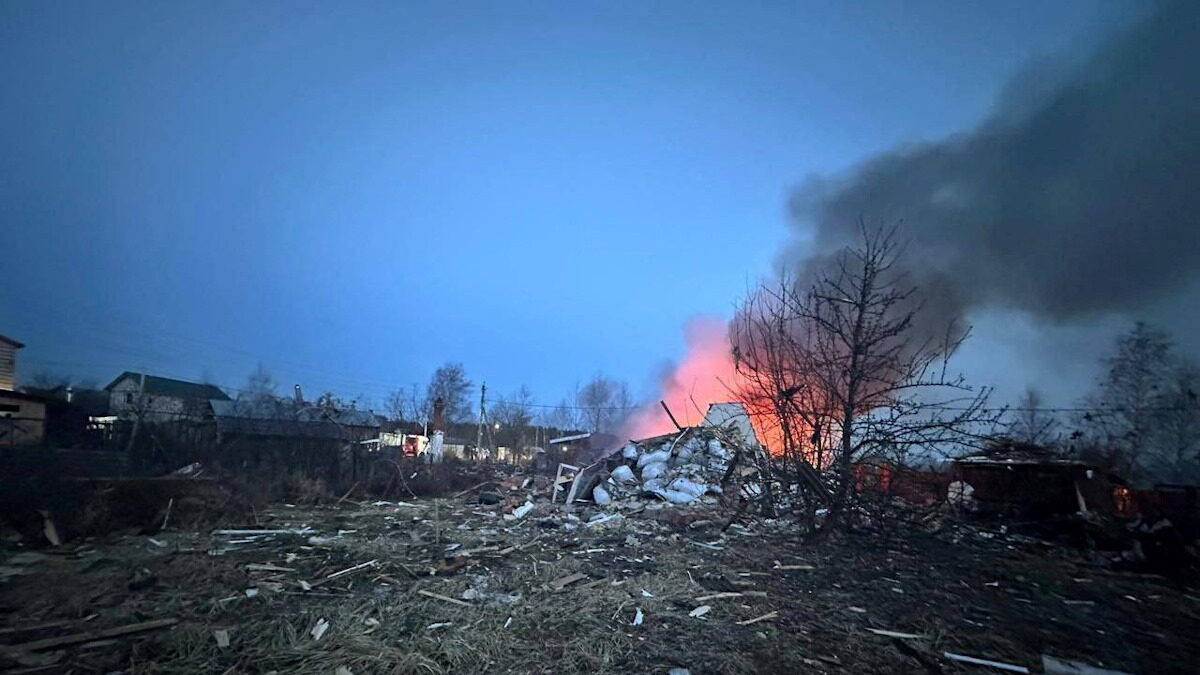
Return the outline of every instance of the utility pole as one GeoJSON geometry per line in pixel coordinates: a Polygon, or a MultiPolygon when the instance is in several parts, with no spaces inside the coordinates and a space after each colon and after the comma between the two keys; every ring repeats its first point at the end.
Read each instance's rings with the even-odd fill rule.
{"type": "Polygon", "coordinates": [[[475,449],[477,454],[482,448],[484,426],[486,422],[486,383],[482,383],[481,388],[480,406],[477,431],[477,439],[475,449]]]}

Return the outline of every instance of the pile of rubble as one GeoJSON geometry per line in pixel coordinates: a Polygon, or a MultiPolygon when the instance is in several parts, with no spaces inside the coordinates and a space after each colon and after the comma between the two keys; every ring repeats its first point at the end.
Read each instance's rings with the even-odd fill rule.
{"type": "Polygon", "coordinates": [[[614,452],[596,466],[590,495],[597,505],[604,506],[614,502],[642,498],[659,499],[675,504],[714,503],[732,483],[741,488],[751,488],[741,480],[754,474],[756,470],[734,443],[714,429],[693,426],[677,433],[654,437],[630,443],[614,452]]]}

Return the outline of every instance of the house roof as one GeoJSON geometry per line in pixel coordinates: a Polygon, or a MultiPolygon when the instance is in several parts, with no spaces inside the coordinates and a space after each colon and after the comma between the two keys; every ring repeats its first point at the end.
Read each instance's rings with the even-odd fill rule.
{"type": "Polygon", "coordinates": [[[4,342],[9,344],[16,348],[21,348],[25,347],[25,344],[4,335],[0,334],[0,342],[4,342]]]}
{"type": "MultiPolygon", "coordinates": [[[[215,385],[198,383],[150,375],[144,375],[144,393],[186,399],[219,400],[226,401],[230,400],[228,395],[215,385]]],[[[138,380],[142,377],[141,373],[126,371],[106,386],[105,390],[110,391],[124,379],[131,378],[138,380]]]]}
{"type": "Polygon", "coordinates": [[[311,406],[297,408],[285,399],[270,398],[256,401],[251,400],[233,401],[227,399],[210,401],[219,428],[222,432],[254,436],[274,436],[279,437],[341,439],[347,437],[347,427],[379,429],[379,419],[372,412],[363,410],[333,410],[311,406]]]}
{"type": "Polygon", "coordinates": [[[1092,465],[1082,461],[1064,458],[1043,458],[1009,457],[970,456],[953,459],[955,463],[963,465],[1000,467],[1022,466],[1045,467],[1063,467],[1088,468],[1092,465]]]}
{"type": "Polygon", "coordinates": [[[0,389],[0,398],[25,400],[34,402],[49,403],[53,401],[45,396],[12,390],[0,389]]]}

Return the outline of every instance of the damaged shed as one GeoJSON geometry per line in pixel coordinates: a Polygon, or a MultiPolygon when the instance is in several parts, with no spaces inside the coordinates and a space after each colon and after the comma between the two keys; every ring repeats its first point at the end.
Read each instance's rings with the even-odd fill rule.
{"type": "MultiPolygon", "coordinates": [[[[1116,495],[1125,482],[1117,476],[1103,472],[1088,464],[1077,460],[1010,455],[1006,456],[973,456],[954,460],[952,472],[955,482],[969,486],[969,495],[978,511],[1035,519],[1084,512],[1117,513],[1116,495]]],[[[952,482],[950,489],[951,495],[962,495],[965,488],[952,482]]]]}

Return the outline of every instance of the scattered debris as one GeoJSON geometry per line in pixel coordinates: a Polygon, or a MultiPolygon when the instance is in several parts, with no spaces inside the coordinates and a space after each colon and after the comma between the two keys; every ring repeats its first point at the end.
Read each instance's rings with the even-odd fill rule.
{"type": "Polygon", "coordinates": [[[736,622],[739,625],[749,625],[778,617],[778,611],[772,611],[765,614],[748,620],[736,622]]]}
{"type": "Polygon", "coordinates": [[[960,662],[989,667],[1012,672],[1028,674],[1031,671],[1026,667],[1002,662],[978,658],[949,652],[944,652],[944,657],[951,660],[960,662]]]}
{"type": "Polygon", "coordinates": [[[1098,667],[1082,662],[1063,659],[1043,654],[1042,661],[1043,672],[1047,675],[1133,675],[1129,672],[1098,667]]]}
{"type": "Polygon", "coordinates": [[[526,501],[523,505],[514,509],[511,514],[506,514],[505,518],[516,519],[521,519],[534,509],[534,504],[530,501],[526,501]]]}
{"type": "Polygon", "coordinates": [[[362,571],[362,570],[376,566],[378,562],[377,558],[330,574],[325,577],[326,580],[331,580],[362,571]]]}
{"type": "Polygon", "coordinates": [[[782,565],[776,560],[773,569],[781,571],[794,571],[798,570],[805,571],[817,569],[813,565],[807,564],[794,564],[782,565]]]}
{"type": "Polygon", "coordinates": [[[422,589],[417,591],[420,595],[465,607],[471,607],[470,603],[443,595],[422,589]]]}
{"type": "Polygon", "coordinates": [[[573,573],[573,574],[562,577],[549,582],[549,587],[555,591],[561,591],[567,586],[587,578],[587,575],[582,573],[573,573]]]}
{"type": "Polygon", "coordinates": [[[157,576],[145,568],[139,568],[134,574],[127,587],[132,591],[138,591],[150,588],[156,585],[158,581],[157,576]]]}
{"type": "Polygon", "coordinates": [[[293,572],[297,571],[295,568],[283,567],[270,564],[250,563],[246,565],[246,571],[281,572],[293,572]]]}
{"type": "Polygon", "coordinates": [[[143,622],[106,629],[84,632],[12,645],[14,649],[33,652],[71,645],[85,643],[171,627],[179,622],[174,618],[168,618],[143,622]]]}
{"type": "Polygon", "coordinates": [[[894,631],[884,629],[866,628],[870,632],[882,636],[903,639],[928,639],[928,636],[910,633],[894,631]]]}
{"type": "Polygon", "coordinates": [[[467,566],[471,561],[469,557],[465,555],[460,555],[456,556],[448,556],[441,558],[432,570],[431,574],[444,576],[449,575],[467,566]]]}
{"type": "Polygon", "coordinates": [[[742,592],[721,592],[696,598],[696,602],[705,602],[718,599],[722,599],[742,597],[746,594],[742,592]]]}
{"type": "MultiPolygon", "coordinates": [[[[148,537],[130,532],[37,554],[20,548],[42,538],[36,513],[23,543],[5,530],[1,577],[23,572],[21,579],[1,586],[6,607],[34,609],[0,620],[0,644],[77,631],[86,625],[109,626],[139,620],[161,598],[184,595],[177,617],[199,640],[146,635],[134,652],[173,655],[195,673],[258,642],[256,631],[311,627],[306,650],[321,653],[320,672],[371,672],[405,635],[424,658],[443,640],[469,640],[475,631],[508,629],[497,643],[520,638],[568,612],[578,619],[579,639],[604,641],[635,672],[687,672],[683,663],[712,672],[795,672],[808,669],[853,672],[918,669],[1022,671],[1020,650],[996,645],[989,630],[1003,624],[1006,644],[1017,645],[1044,638],[1041,650],[1064,653],[1094,634],[1121,626],[1140,638],[1136,648],[1097,643],[1092,665],[1045,656],[1041,666],[1048,673],[1116,674],[1100,665],[1131,668],[1144,658],[1147,672],[1175,672],[1183,661],[1153,637],[1192,626],[1196,598],[1167,593],[1159,580],[1104,569],[1103,562],[1070,558],[1044,543],[1035,545],[989,523],[990,538],[979,537],[977,527],[939,514],[940,531],[897,532],[899,546],[864,550],[862,538],[799,542],[787,516],[767,517],[751,509],[735,512],[716,490],[680,505],[645,490],[639,459],[662,448],[625,451],[565,478],[560,497],[580,483],[572,505],[549,504],[552,476],[525,477],[501,466],[476,496],[405,505],[365,501],[315,507],[268,507],[217,531],[188,532],[174,515],[177,530],[148,537]],[[39,579],[96,585],[79,595],[95,613],[85,621],[63,612],[70,602],[39,579]],[[939,660],[934,636],[952,632],[957,651],[994,655],[1011,663],[954,654],[939,660]],[[1052,598],[1044,610],[1056,623],[1031,628],[1019,622],[1039,596],[1052,598]],[[813,639],[845,625],[886,638],[833,641],[813,639]],[[733,636],[771,647],[721,660],[715,649],[734,649],[733,636]],[[136,576],[159,576],[158,591],[129,595],[127,584],[136,576]],[[614,498],[607,506],[588,502],[584,483],[594,480],[614,498]],[[778,635],[808,635],[804,650],[773,646],[778,635]],[[31,574],[55,603],[25,600],[31,574]],[[917,608],[928,620],[913,626],[899,608],[917,608]],[[699,639],[695,655],[679,656],[691,637],[699,639]],[[365,651],[343,652],[344,641],[360,643],[365,651]],[[188,644],[188,654],[170,652],[180,641],[188,644]],[[889,630],[889,623],[925,634],[889,630]]],[[[496,672],[521,672],[524,665],[491,643],[477,646],[496,672]]],[[[119,642],[110,637],[78,643],[92,657],[107,649],[120,670],[119,642]]],[[[74,663],[78,654],[42,650],[48,665],[74,663]]],[[[288,667],[256,647],[264,671],[288,672],[288,667]]],[[[691,437],[668,436],[667,470],[678,471],[669,458],[691,437]]],[[[187,503],[177,499],[175,513],[184,515],[187,503]]]]}
{"type": "Polygon", "coordinates": [[[59,535],[58,530],[54,522],[51,518],[49,511],[43,510],[38,510],[43,519],[43,533],[47,541],[53,546],[59,546],[63,543],[59,535]]]}

